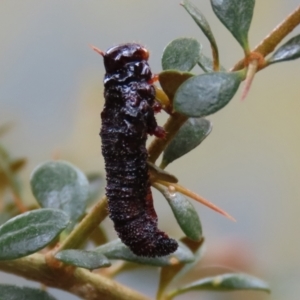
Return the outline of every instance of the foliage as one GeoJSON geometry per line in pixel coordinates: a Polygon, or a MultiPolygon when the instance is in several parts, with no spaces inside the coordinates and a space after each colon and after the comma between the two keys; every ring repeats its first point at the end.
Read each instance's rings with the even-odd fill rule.
{"type": "MultiPolygon", "coordinates": [[[[149,162],[152,185],[161,192],[168,202],[184,236],[180,241],[178,250],[169,256],[151,259],[136,256],[119,240],[108,242],[99,224],[107,217],[107,205],[105,197],[98,201],[102,188],[102,180],[99,174],[86,175],[70,163],[59,161],[46,162],[36,168],[31,177],[31,188],[40,208],[32,210],[23,204],[19,182],[18,173],[25,163],[24,159],[12,159],[4,147],[0,146],[0,195],[3,199],[8,191],[13,202],[6,205],[0,215],[0,269],[35,280],[47,285],[62,288],[88,299],[146,299],[145,297],[113,281],[111,277],[120,272],[143,265],[160,268],[160,279],[156,299],[172,299],[178,295],[193,290],[229,291],[247,289],[269,292],[269,286],[261,280],[245,274],[233,273],[204,278],[170,290],[169,286],[180,277],[184,277],[203,256],[203,236],[201,222],[192,204],[184,195],[201,202],[226,215],[223,211],[199,196],[178,184],[175,176],[164,171],[169,164],[182,157],[201,144],[211,131],[212,125],[205,117],[215,113],[227,105],[236,93],[243,79],[250,83],[255,73],[275,63],[300,58],[300,36],[295,36],[275,51],[268,59],[264,58],[274,50],[269,48],[270,38],[263,41],[259,51],[251,52],[248,40],[248,35],[255,5],[255,0],[211,0],[212,9],[225,27],[230,31],[245,53],[243,64],[239,63],[230,71],[226,71],[219,62],[219,50],[210,25],[199,9],[190,0],[184,0],[182,5],[210,42],[212,50],[211,58],[205,55],[201,44],[194,38],[179,38],[172,41],[166,46],[162,56],[162,71],[158,76],[161,89],[157,88],[157,96],[169,118],[164,127],[167,133],[166,139],[155,139],[149,147],[149,162]],[[96,246],[93,250],[78,249],[87,241],[96,241],[96,246]],[[163,156],[160,167],[154,164],[162,152],[163,156]],[[189,72],[198,66],[198,75],[189,72]],[[96,274],[84,270],[98,269],[96,274]],[[93,209],[86,211],[90,204],[94,204],[93,209]],[[123,261],[119,265],[114,260],[123,261]]],[[[8,299],[55,299],[47,293],[34,289],[5,285],[0,285],[0,295],[8,299]]],[[[279,26],[272,34],[272,43],[277,45],[282,38],[279,26]]],[[[281,26],[292,30],[300,21],[291,23],[289,18],[281,26]]],[[[0,129],[0,134],[4,134],[8,125],[3,125],[0,129]]]]}

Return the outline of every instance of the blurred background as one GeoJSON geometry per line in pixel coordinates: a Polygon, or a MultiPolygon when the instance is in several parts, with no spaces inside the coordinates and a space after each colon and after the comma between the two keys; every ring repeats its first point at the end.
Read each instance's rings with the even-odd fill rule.
{"type": "MultiPolygon", "coordinates": [[[[20,175],[25,183],[24,191],[27,204],[34,202],[29,186],[29,177],[35,165],[55,157],[70,161],[86,172],[104,172],[98,133],[100,126],[100,112],[103,106],[103,86],[102,81],[104,73],[102,58],[88,47],[92,44],[104,50],[115,44],[134,41],[144,44],[151,52],[150,64],[154,73],[161,72],[160,59],[164,48],[171,40],[183,36],[198,38],[203,46],[205,54],[210,55],[209,45],[198,27],[179,4],[179,0],[152,1],[120,0],[81,1],[77,0],[28,1],[4,1],[0,5],[0,125],[10,121],[14,126],[0,141],[14,157],[27,157],[28,163],[20,175]]],[[[212,133],[199,148],[170,165],[167,170],[175,174],[182,184],[223,208],[237,219],[236,224],[197,203],[193,203],[200,215],[206,239],[206,257],[193,274],[215,274],[214,268],[206,267],[222,265],[258,276],[271,284],[272,295],[251,292],[186,294],[177,299],[195,299],[196,295],[202,299],[275,299],[299,299],[300,262],[299,257],[300,250],[299,227],[300,195],[299,179],[300,171],[300,84],[300,60],[272,66],[258,73],[246,101],[240,102],[241,88],[229,105],[215,115],[209,117],[214,126],[212,133]]],[[[250,43],[252,48],[300,4],[298,0],[280,0],[276,1],[257,1],[250,33],[250,43]]],[[[239,45],[213,14],[209,1],[193,0],[209,20],[219,46],[222,65],[229,69],[242,57],[243,53],[239,45]]],[[[117,280],[154,298],[158,279],[156,269],[147,268],[118,276],[117,280]]],[[[155,204],[160,220],[159,226],[173,236],[179,238],[182,234],[166,202],[155,192],[155,204]]],[[[0,272],[0,282],[34,286],[39,285],[0,272]]],[[[73,300],[79,298],[52,288],[48,290],[59,299],[73,300]]],[[[111,238],[116,238],[110,219],[104,223],[111,238]]],[[[158,118],[160,125],[167,119],[163,112],[158,118]]],[[[299,27],[288,38],[300,32],[299,27]]],[[[193,73],[201,73],[196,67],[193,73]]]]}

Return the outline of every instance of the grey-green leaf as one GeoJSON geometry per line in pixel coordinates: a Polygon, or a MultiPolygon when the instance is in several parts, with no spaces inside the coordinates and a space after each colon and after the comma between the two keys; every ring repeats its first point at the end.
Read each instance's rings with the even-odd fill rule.
{"type": "Polygon", "coordinates": [[[218,48],[213,34],[209,24],[205,17],[199,9],[191,2],[187,0],[184,0],[182,4],[182,5],[190,15],[208,39],[211,45],[217,56],[218,56],[218,48]]]}
{"type": "MultiPolygon", "coordinates": [[[[198,61],[198,64],[204,72],[209,73],[214,71],[213,67],[213,63],[212,59],[208,57],[202,53],[201,52],[200,57],[198,61]]],[[[220,66],[220,71],[222,72],[226,72],[226,70],[221,64],[220,66]]]]}
{"type": "Polygon", "coordinates": [[[203,118],[189,118],[182,126],[171,142],[167,146],[163,154],[162,165],[165,166],[184,155],[189,152],[193,149],[197,147],[210,133],[212,129],[212,124],[210,121],[203,118]]]}
{"type": "Polygon", "coordinates": [[[196,65],[199,58],[201,47],[199,43],[196,39],[190,38],[178,38],[169,43],[164,50],[162,58],[162,66],[163,70],[173,69],[181,71],[189,71],[196,65]]]}
{"type": "Polygon", "coordinates": [[[252,19],[255,2],[255,0],[211,0],[213,10],[219,19],[232,34],[240,44],[244,50],[249,51],[248,37],[248,33],[252,19]]]}
{"type": "Polygon", "coordinates": [[[118,259],[136,263],[140,264],[156,266],[162,266],[171,265],[179,262],[186,263],[190,262],[194,260],[194,255],[184,244],[179,242],[179,246],[177,250],[173,253],[167,256],[154,258],[150,258],[138,256],[132,253],[129,248],[122,243],[121,240],[118,239],[111,242],[96,248],[95,251],[99,252],[105,256],[109,259],[118,259]]]}
{"type": "Polygon", "coordinates": [[[178,112],[190,117],[202,117],[207,116],[216,112],[225,106],[232,98],[235,94],[242,80],[242,72],[236,72],[226,73],[220,72],[215,72],[211,73],[208,73],[195,76],[185,81],[178,89],[174,97],[174,109],[178,112]]]}
{"type": "Polygon", "coordinates": [[[200,290],[223,291],[248,290],[256,290],[270,293],[270,289],[267,283],[255,277],[245,274],[241,274],[227,273],[229,274],[224,274],[217,276],[204,278],[184,286],[170,293],[169,298],[167,299],[172,299],[176,296],[180,294],[185,293],[189,291],[200,290]]]}
{"type": "Polygon", "coordinates": [[[91,270],[99,268],[108,267],[111,265],[110,261],[103,255],[100,253],[93,251],[79,250],[72,249],[68,250],[64,250],[56,254],[55,257],[56,258],[64,263],[87,269],[91,270]]]}
{"type": "Polygon", "coordinates": [[[202,228],[199,217],[193,205],[181,194],[177,192],[171,192],[165,189],[163,192],[164,197],[166,198],[180,227],[186,236],[192,240],[197,241],[201,240],[202,236],[202,228]]]}
{"type": "Polygon", "coordinates": [[[45,291],[33,288],[25,287],[20,287],[13,285],[8,285],[0,284],[0,300],[56,300],[56,298],[55,298],[45,291]]]}
{"type": "Polygon", "coordinates": [[[44,207],[61,209],[69,215],[71,223],[69,228],[75,225],[76,221],[84,214],[89,193],[89,183],[84,173],[70,163],[62,161],[51,161],[42,164],[35,169],[31,177],[31,186],[33,194],[41,206],[44,207]]]}
{"type": "Polygon", "coordinates": [[[296,59],[300,57],[300,34],[292,38],[278,49],[277,49],[268,61],[269,64],[271,64],[279,62],[292,60],[296,59]]]}
{"type": "Polygon", "coordinates": [[[0,260],[9,260],[19,258],[33,253],[43,248],[53,241],[58,236],[62,230],[66,228],[69,222],[68,216],[60,210],[54,209],[39,209],[24,213],[13,218],[8,221],[1,226],[0,227],[0,260]]]}

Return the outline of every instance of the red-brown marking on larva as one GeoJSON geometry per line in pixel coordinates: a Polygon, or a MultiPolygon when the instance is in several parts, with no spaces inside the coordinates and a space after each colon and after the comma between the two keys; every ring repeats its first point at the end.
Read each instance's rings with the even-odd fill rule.
{"type": "Polygon", "coordinates": [[[165,138],[166,134],[165,130],[161,127],[159,126],[158,125],[155,129],[154,134],[156,137],[161,138],[165,138]]]}
{"type": "Polygon", "coordinates": [[[161,112],[162,108],[162,106],[160,102],[156,101],[155,101],[152,107],[154,111],[155,114],[161,112]]]}
{"type": "Polygon", "coordinates": [[[110,48],[106,53],[94,47],[93,49],[103,56],[106,72],[104,80],[105,91],[104,89],[105,105],[101,114],[102,126],[100,133],[102,140],[102,151],[105,161],[106,177],[107,181],[106,194],[108,198],[109,211],[110,217],[114,223],[115,229],[123,243],[127,245],[135,255],[151,257],[164,256],[174,252],[178,246],[177,242],[169,237],[157,228],[157,216],[154,209],[147,164],[148,153],[145,147],[148,133],[163,138],[165,134],[164,130],[158,126],[154,116],[155,90],[152,84],[152,74],[148,62],[149,52],[139,44],[124,44],[110,48]]]}

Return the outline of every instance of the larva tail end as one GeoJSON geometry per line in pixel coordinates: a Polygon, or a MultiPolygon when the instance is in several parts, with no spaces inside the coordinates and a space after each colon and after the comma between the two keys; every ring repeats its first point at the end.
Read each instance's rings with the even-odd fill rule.
{"type": "Polygon", "coordinates": [[[164,232],[158,230],[153,236],[148,239],[134,243],[128,245],[131,251],[135,254],[139,256],[150,257],[160,257],[168,255],[176,251],[178,247],[178,243],[173,239],[169,238],[164,232]]]}

